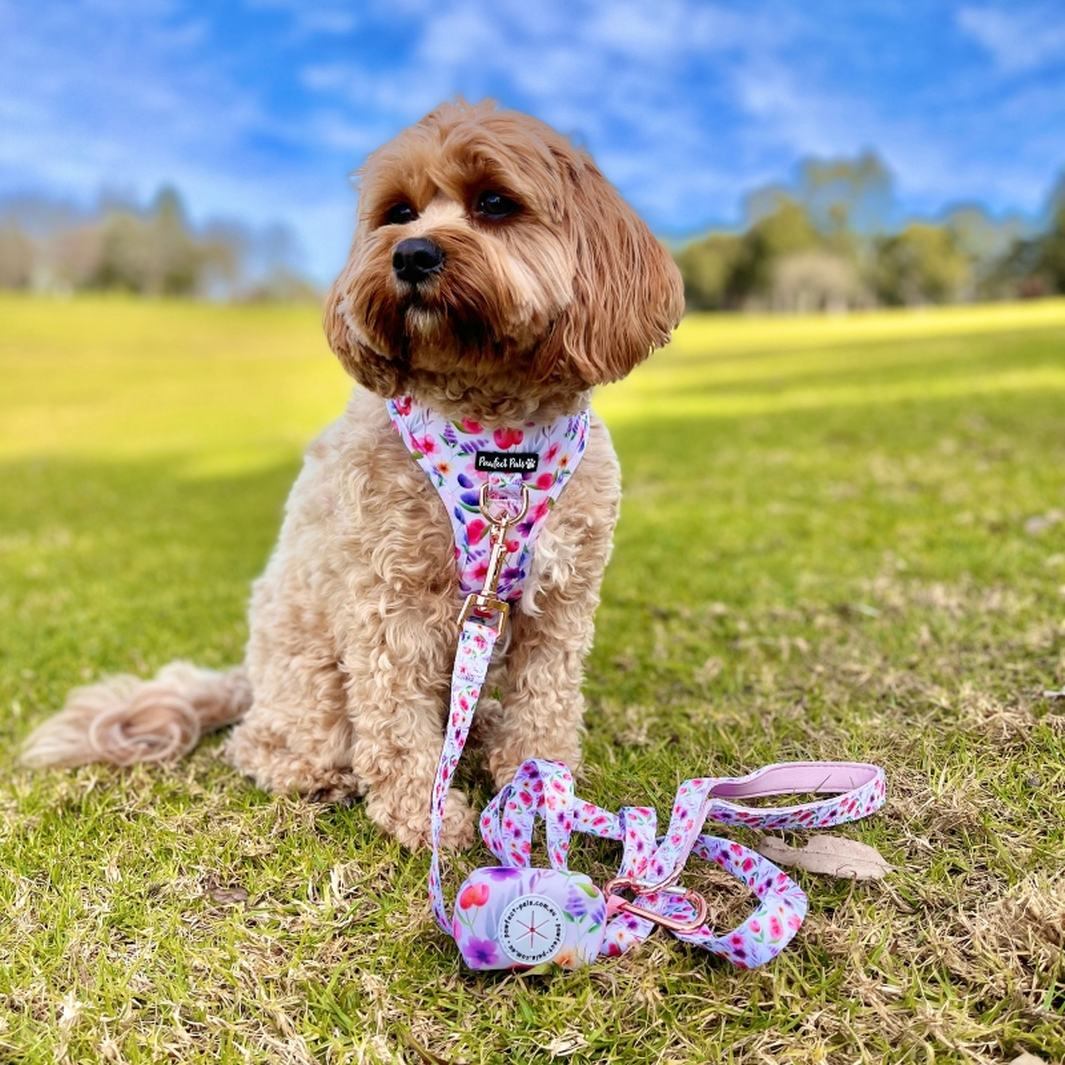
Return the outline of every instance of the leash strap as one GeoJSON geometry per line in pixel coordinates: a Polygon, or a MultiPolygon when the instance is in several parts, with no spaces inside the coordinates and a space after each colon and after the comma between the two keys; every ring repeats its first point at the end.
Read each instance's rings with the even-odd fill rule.
{"type": "MultiPolygon", "coordinates": [[[[485,809],[480,822],[482,837],[502,866],[480,872],[505,881],[512,870],[531,870],[522,900],[558,915],[556,903],[532,892],[544,879],[530,866],[533,830],[538,817],[545,821],[550,867],[572,879],[581,920],[587,919],[600,954],[619,955],[640,943],[660,924],[682,939],[749,969],[770,960],[791,940],[806,914],[807,897],[792,879],[756,851],[720,837],[702,834],[707,821],[771,830],[824,828],[852,821],[876,811],[885,801],[884,771],[865,763],[803,762],[773,764],[740,778],[694,778],[679,785],[666,833],[658,837],[656,811],[644,806],[624,807],[616,814],[575,797],[571,772],[563,763],[530,758],[485,809]],[[759,901],[756,910],[735,930],[716,935],[707,923],[705,898],[675,885],[691,853],[716,864],[743,883],[759,901]],[[621,872],[606,888],[606,902],[585,876],[568,873],[570,841],[574,830],[623,843],[621,872]],[[738,800],[798,793],[824,794],[830,797],[781,807],[748,807],[738,800]],[[625,900],[623,891],[632,891],[640,901],[625,900]]],[[[468,594],[461,613],[459,638],[453,667],[448,718],[431,797],[430,902],[438,925],[456,940],[472,967],[498,967],[496,943],[474,937],[463,945],[459,917],[448,917],[442,889],[440,847],[448,793],[469,732],[494,651],[508,618],[509,604],[497,591],[507,556],[513,549],[507,534],[529,511],[529,488],[521,482],[519,499],[493,511],[490,491],[501,486],[494,475],[483,483],[477,502],[490,530],[483,588],[468,594]]],[[[492,894],[483,882],[469,886],[468,906],[478,906],[492,894]]],[[[562,955],[583,956],[584,940],[574,946],[562,935],[562,916],[557,917],[562,955]]],[[[533,957],[510,946],[511,961],[525,962],[533,957]]],[[[529,923],[530,940],[538,929],[529,923]]]]}
{"type": "Polygon", "coordinates": [[[447,914],[441,883],[440,841],[446,808],[446,799],[456,767],[465,745],[493,652],[501,630],[471,614],[462,624],[452,673],[450,705],[443,745],[433,785],[431,812],[431,835],[432,851],[429,879],[430,902],[437,922],[445,932],[452,935],[452,923],[447,914]]]}
{"type": "MultiPolygon", "coordinates": [[[[483,840],[504,868],[530,868],[533,830],[538,817],[545,821],[548,856],[553,869],[567,873],[572,832],[577,831],[623,843],[623,856],[618,877],[608,885],[606,920],[600,954],[619,955],[640,944],[660,923],[684,941],[725,957],[738,967],[753,968],[771,960],[793,938],[807,912],[807,896],[793,880],[765,857],[735,841],[701,833],[707,821],[767,830],[827,828],[863,818],[883,806],[886,792],[883,769],[864,763],[826,762],[779,763],[738,778],[694,778],[679,785],[666,834],[657,837],[657,814],[647,806],[628,806],[615,813],[575,797],[571,771],[562,763],[531,758],[485,808],[479,823],[483,840]],[[692,852],[740,880],[759,901],[756,910],[736,930],[716,935],[703,919],[694,894],[672,886],[692,852]],[[797,793],[823,794],[830,797],[781,807],[748,807],[738,800],[797,793]],[[622,900],[612,889],[636,891],[639,905],[622,900]]],[[[453,669],[448,720],[432,793],[429,891],[433,912],[441,929],[453,936],[455,927],[447,912],[442,889],[440,845],[448,791],[468,736],[493,653],[505,620],[505,611],[494,621],[474,603],[464,612],[453,669]]]]}
{"type": "Polygon", "coordinates": [[[775,764],[739,778],[694,778],[679,785],[666,834],[656,837],[656,811],[646,807],[626,807],[616,814],[575,797],[570,770],[561,763],[532,759],[521,765],[513,780],[486,807],[479,822],[483,841],[503,866],[528,868],[536,819],[544,819],[551,867],[567,872],[571,833],[576,830],[624,844],[620,875],[611,883],[638,890],[639,906],[635,911],[609,907],[601,954],[618,955],[641,943],[661,923],[680,939],[727,958],[740,968],[754,968],[774,958],[794,936],[807,912],[807,897],[795,882],[764,856],[732,840],[700,833],[707,820],[762,829],[804,829],[832,827],[869,815],[883,805],[886,793],[883,770],[864,763],[804,762],[775,764]],[[717,865],[743,883],[758,900],[757,909],[734,930],[716,935],[705,922],[692,931],[669,927],[671,922],[688,926],[698,911],[689,893],[673,887],[648,892],[642,891],[678,876],[691,853],[717,865]],[[796,793],[827,793],[833,797],[790,806],[751,808],[730,800],[796,793]]]}

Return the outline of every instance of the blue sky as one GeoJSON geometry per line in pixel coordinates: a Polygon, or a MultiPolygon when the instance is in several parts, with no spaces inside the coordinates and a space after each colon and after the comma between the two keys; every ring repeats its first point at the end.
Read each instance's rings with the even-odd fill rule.
{"type": "Polygon", "coordinates": [[[842,155],[874,146],[894,171],[901,212],[934,213],[950,202],[979,200],[995,212],[1038,213],[1056,175],[1065,167],[1065,3],[908,0],[712,3],[683,0],[596,3],[556,0],[397,0],[337,3],[311,0],[66,0],[0,0],[0,192],[41,191],[89,203],[103,186],[146,199],[162,181],[178,184],[197,219],[223,215],[258,225],[282,221],[298,235],[306,267],[322,280],[337,271],[350,235],[355,200],[347,176],[369,150],[446,96],[491,97],[541,116],[589,148],[625,195],[665,237],[739,220],[743,195],[753,187],[786,178],[802,155],[842,155]]]}

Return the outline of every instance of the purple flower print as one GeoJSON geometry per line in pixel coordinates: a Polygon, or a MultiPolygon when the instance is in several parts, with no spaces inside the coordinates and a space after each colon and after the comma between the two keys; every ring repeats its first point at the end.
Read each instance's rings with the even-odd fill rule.
{"type": "Polygon", "coordinates": [[[593,926],[603,924],[606,917],[606,913],[605,902],[600,898],[592,902],[589,913],[593,926]]]}
{"type": "Polygon", "coordinates": [[[464,952],[471,968],[488,968],[494,965],[498,959],[494,942],[486,939],[471,938],[465,945],[464,952]]]}
{"type": "Polygon", "coordinates": [[[480,870],[491,878],[496,881],[505,881],[511,879],[520,875],[520,870],[513,867],[502,866],[498,867],[490,867],[480,870]]]}
{"type": "Polygon", "coordinates": [[[592,901],[586,893],[571,885],[568,890],[565,903],[565,912],[571,916],[578,919],[584,917],[588,912],[592,901]]]}

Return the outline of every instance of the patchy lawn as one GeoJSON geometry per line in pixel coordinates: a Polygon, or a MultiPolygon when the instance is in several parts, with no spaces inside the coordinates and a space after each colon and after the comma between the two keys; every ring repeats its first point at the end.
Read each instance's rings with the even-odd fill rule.
{"type": "MultiPolygon", "coordinates": [[[[669,802],[678,779],[792,758],[863,759],[887,765],[891,797],[884,813],[841,832],[876,845],[899,870],[878,884],[797,875],[811,896],[811,916],[793,945],[764,970],[743,973],[660,934],[629,956],[552,978],[471,977],[429,919],[425,898],[426,859],[379,837],[358,808],[330,809],[264,795],[219,762],[215,739],[176,767],[31,773],[14,765],[18,742],[76,684],[110,671],[149,672],[176,656],[218,666],[240,658],[247,586],[268,553],[302,444],[339,409],[348,385],[326,353],[313,308],[222,308],[117,300],[37,301],[0,299],[0,1057],[21,1062],[310,1061],[1003,1062],[1026,1050],[1054,1063],[1065,1058],[1065,699],[1045,694],[1065,688],[1065,302],[832,319],[688,318],[672,347],[598,400],[623,459],[627,495],[587,681],[590,733],[580,791],[600,803],[669,802]]],[[[609,845],[579,841],[574,865],[602,877],[617,855],[609,845]]],[[[723,923],[745,905],[734,888],[700,872],[723,923]]],[[[472,849],[454,868],[451,886],[487,853],[472,849]]],[[[472,787],[487,800],[486,780],[471,766],[472,787]]]]}

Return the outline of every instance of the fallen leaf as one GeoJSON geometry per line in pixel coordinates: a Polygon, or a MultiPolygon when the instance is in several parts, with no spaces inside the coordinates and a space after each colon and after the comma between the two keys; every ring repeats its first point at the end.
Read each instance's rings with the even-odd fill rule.
{"type": "Polygon", "coordinates": [[[1025,532],[1030,535],[1037,536],[1052,527],[1065,521],[1065,511],[1055,508],[1041,515],[1035,515],[1029,518],[1024,524],[1025,532]]]}
{"type": "Polygon", "coordinates": [[[856,880],[879,879],[894,869],[872,846],[841,836],[813,835],[803,847],[792,847],[779,837],[763,836],[757,846],[757,850],[776,864],[801,868],[811,872],[856,880]]]}
{"type": "Polygon", "coordinates": [[[588,1046],[587,1040],[578,1032],[569,1031],[560,1035],[546,1045],[545,1049],[548,1054],[555,1058],[568,1056],[588,1046]]]}
{"type": "Polygon", "coordinates": [[[224,905],[232,905],[248,901],[249,893],[244,887],[238,885],[230,887],[211,887],[208,892],[209,897],[216,903],[224,905]]]}

